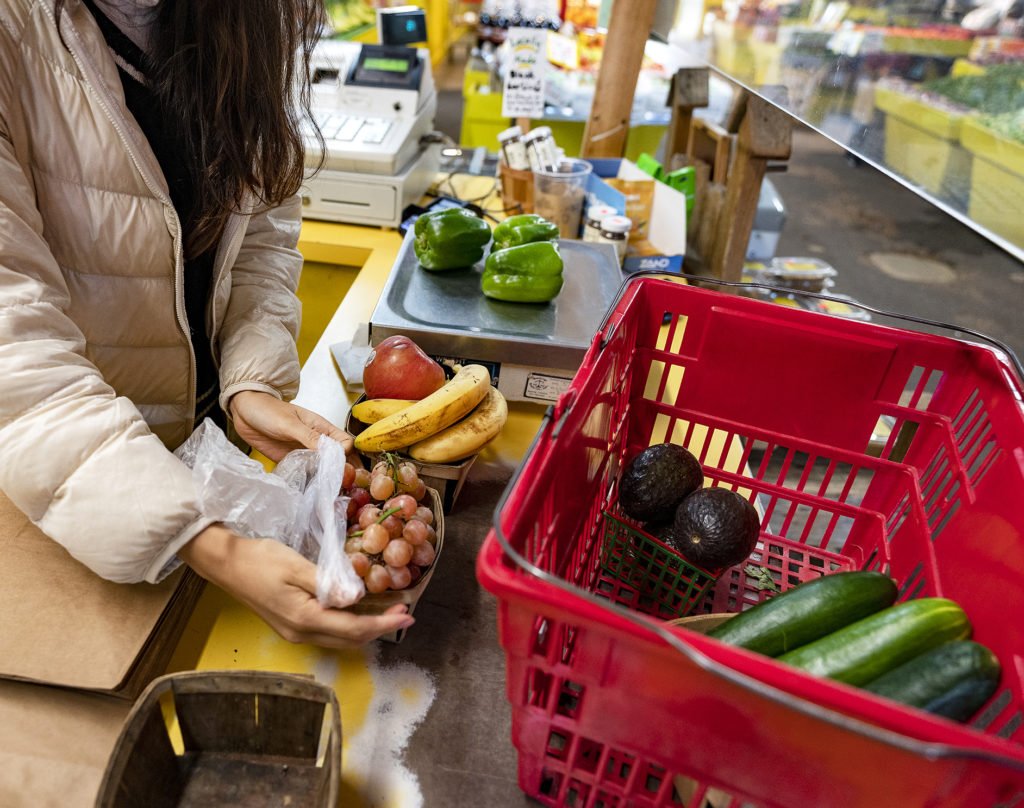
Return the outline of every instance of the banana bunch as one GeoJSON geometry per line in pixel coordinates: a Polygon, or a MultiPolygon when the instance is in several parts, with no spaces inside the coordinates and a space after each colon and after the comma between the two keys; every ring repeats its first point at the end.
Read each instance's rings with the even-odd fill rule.
{"type": "Polygon", "coordinates": [[[479,365],[468,365],[459,369],[455,376],[437,391],[418,401],[390,399],[372,399],[361,402],[353,407],[353,417],[371,425],[355,438],[355,448],[365,452],[378,452],[405,449],[413,459],[428,463],[448,463],[470,457],[499,434],[507,418],[507,405],[501,393],[490,384],[490,371],[479,365]]]}

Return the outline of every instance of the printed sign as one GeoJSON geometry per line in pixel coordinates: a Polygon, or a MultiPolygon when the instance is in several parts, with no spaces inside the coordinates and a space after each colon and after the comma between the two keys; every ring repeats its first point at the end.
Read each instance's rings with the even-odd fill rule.
{"type": "Polygon", "coordinates": [[[544,110],[544,71],[547,61],[546,44],[547,30],[520,28],[510,28],[506,40],[510,55],[504,78],[502,109],[502,118],[526,117],[542,118],[544,110]]]}
{"type": "Polygon", "coordinates": [[[669,256],[657,255],[655,256],[631,256],[626,258],[623,265],[624,271],[628,273],[651,270],[677,274],[681,273],[683,268],[683,257],[678,255],[669,256]]]}

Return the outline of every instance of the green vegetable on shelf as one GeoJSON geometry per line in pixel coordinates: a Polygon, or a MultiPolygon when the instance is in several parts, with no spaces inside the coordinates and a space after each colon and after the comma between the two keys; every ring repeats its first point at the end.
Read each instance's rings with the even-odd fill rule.
{"type": "Polygon", "coordinates": [[[1005,64],[989,67],[983,75],[972,75],[934,79],[923,83],[922,88],[970,109],[989,114],[998,114],[1024,107],[1024,64],[1005,64]]]}
{"type": "Polygon", "coordinates": [[[463,208],[450,208],[441,211],[422,215],[416,221],[414,227],[414,250],[419,263],[427,270],[447,270],[471,266],[483,257],[484,249],[491,237],[490,227],[483,219],[463,208]]]}
{"type": "Polygon", "coordinates": [[[500,250],[529,243],[558,240],[559,235],[559,229],[557,225],[536,214],[523,214],[508,218],[494,228],[494,250],[500,250]]]}
{"type": "Polygon", "coordinates": [[[548,240],[511,247],[492,252],[487,260],[481,283],[483,293],[488,297],[502,301],[539,303],[551,301],[561,290],[563,283],[563,262],[556,245],[548,240]]]}
{"type": "Polygon", "coordinates": [[[998,115],[982,116],[981,123],[997,134],[1008,139],[1024,144],[1024,108],[1018,110],[998,115]]]}

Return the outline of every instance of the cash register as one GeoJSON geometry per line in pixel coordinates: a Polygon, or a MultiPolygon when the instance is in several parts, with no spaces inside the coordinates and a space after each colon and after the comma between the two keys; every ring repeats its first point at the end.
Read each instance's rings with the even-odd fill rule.
{"type": "Polygon", "coordinates": [[[428,51],[396,44],[395,40],[423,41],[426,36],[422,9],[384,9],[377,21],[383,44],[363,44],[327,39],[318,44],[311,57],[311,111],[327,147],[322,166],[316,171],[321,152],[312,127],[305,121],[307,176],[301,192],[304,218],[381,226],[399,226],[404,208],[418,200],[433,181],[440,165],[440,145],[432,135],[437,99],[428,51]]]}

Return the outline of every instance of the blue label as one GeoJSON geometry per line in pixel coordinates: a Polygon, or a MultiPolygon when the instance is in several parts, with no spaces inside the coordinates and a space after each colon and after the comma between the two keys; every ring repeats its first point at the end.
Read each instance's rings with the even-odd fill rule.
{"type": "Polygon", "coordinates": [[[623,270],[628,273],[643,271],[657,271],[676,274],[681,274],[683,267],[683,256],[678,255],[668,256],[660,255],[656,256],[636,256],[626,257],[624,261],[623,270]]]}

